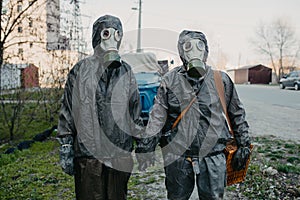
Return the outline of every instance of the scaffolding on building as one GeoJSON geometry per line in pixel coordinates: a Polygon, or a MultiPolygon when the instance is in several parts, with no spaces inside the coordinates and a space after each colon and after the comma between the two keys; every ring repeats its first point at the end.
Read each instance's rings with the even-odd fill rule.
{"type": "Polygon", "coordinates": [[[83,36],[83,30],[82,21],[81,17],[82,17],[80,9],[80,4],[85,3],[85,1],[73,0],[62,0],[61,3],[61,20],[60,24],[61,30],[61,35],[67,38],[68,38],[70,46],[70,50],[76,51],[80,54],[84,54],[86,50],[87,46],[87,44],[83,36]]]}

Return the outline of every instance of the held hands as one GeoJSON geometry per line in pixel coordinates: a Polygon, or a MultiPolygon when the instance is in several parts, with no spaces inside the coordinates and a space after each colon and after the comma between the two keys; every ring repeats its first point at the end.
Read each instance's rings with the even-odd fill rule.
{"type": "Polygon", "coordinates": [[[155,149],[157,142],[158,138],[154,137],[149,137],[151,138],[143,138],[138,140],[136,149],[135,150],[135,155],[138,162],[138,170],[143,171],[145,171],[148,167],[153,166],[154,166],[155,160],[155,149]]]}

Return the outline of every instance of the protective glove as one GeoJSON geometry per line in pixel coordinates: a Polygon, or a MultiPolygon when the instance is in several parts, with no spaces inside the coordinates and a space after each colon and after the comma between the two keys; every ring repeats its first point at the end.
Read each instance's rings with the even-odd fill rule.
{"type": "Polygon", "coordinates": [[[148,167],[153,166],[154,166],[155,162],[155,153],[153,152],[149,152],[151,153],[136,153],[136,158],[138,162],[138,170],[141,171],[145,171],[148,167]]]}
{"type": "Polygon", "coordinates": [[[249,147],[239,147],[233,156],[232,161],[232,166],[233,170],[238,171],[244,169],[245,169],[247,161],[251,153],[251,151],[249,147]]]}
{"type": "Polygon", "coordinates": [[[156,136],[152,136],[154,137],[146,138],[141,137],[136,139],[137,143],[137,148],[136,146],[135,152],[136,158],[138,162],[138,168],[140,171],[144,171],[149,167],[154,165],[155,161],[155,149],[158,139],[156,136]]]}
{"type": "Polygon", "coordinates": [[[73,143],[73,139],[71,136],[67,136],[63,138],[58,138],[58,140],[60,143],[61,144],[60,149],[60,164],[62,168],[63,171],[69,175],[73,176],[74,174],[74,156],[73,143]]]}

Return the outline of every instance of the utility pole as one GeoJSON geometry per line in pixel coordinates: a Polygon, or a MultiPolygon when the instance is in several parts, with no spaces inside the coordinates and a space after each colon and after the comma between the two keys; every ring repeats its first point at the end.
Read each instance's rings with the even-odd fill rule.
{"type": "Polygon", "coordinates": [[[138,8],[139,12],[138,25],[138,30],[137,45],[137,49],[136,51],[137,53],[142,52],[141,45],[141,16],[142,4],[142,0],[139,0],[139,10],[138,8]]]}

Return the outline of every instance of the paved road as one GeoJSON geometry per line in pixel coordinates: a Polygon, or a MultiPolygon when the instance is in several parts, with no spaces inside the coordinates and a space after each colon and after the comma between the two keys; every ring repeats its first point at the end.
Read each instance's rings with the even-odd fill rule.
{"type": "Polygon", "coordinates": [[[261,135],[274,135],[283,139],[288,140],[292,140],[296,141],[300,143],[300,91],[290,90],[282,90],[277,87],[273,86],[253,85],[236,85],[237,90],[240,97],[245,107],[246,111],[246,118],[248,121],[250,127],[250,131],[254,136],[261,135]]]}

